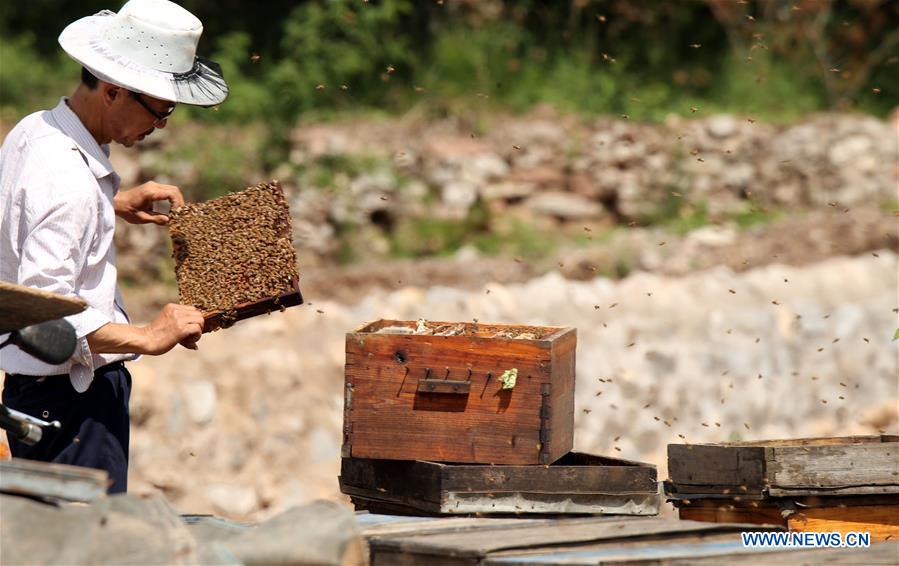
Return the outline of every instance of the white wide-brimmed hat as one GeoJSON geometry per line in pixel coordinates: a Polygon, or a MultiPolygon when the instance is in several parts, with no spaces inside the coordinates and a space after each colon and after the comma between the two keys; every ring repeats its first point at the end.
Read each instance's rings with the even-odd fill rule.
{"type": "Polygon", "coordinates": [[[212,106],[220,103],[227,97],[228,89],[218,64],[196,56],[196,47],[203,30],[202,23],[186,9],[167,0],[130,0],[116,13],[108,10],[77,20],[65,28],[59,37],[59,43],[69,55],[101,80],[163,100],[199,106],[212,106]]]}

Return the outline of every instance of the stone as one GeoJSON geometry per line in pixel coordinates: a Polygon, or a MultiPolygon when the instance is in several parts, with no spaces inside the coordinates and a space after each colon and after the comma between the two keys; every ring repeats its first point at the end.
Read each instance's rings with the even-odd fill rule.
{"type": "Polygon", "coordinates": [[[563,220],[574,220],[593,219],[601,217],[605,212],[601,204],[575,194],[555,191],[539,193],[527,200],[527,206],[536,213],[559,218],[563,220]]]}
{"type": "Polygon", "coordinates": [[[737,127],[738,127],[736,119],[730,115],[717,115],[712,117],[707,121],[706,126],[709,133],[716,138],[724,138],[729,137],[737,133],[737,127]]]}
{"type": "Polygon", "coordinates": [[[209,381],[200,379],[185,381],[182,385],[184,398],[190,420],[195,424],[202,425],[210,423],[214,418],[216,413],[217,399],[215,387],[213,383],[209,381]]]}
{"type": "Polygon", "coordinates": [[[473,205],[477,198],[478,193],[478,189],[474,184],[464,181],[452,181],[443,186],[441,194],[443,204],[453,209],[467,211],[473,205]]]}
{"type": "Polygon", "coordinates": [[[530,196],[536,192],[537,188],[534,184],[525,182],[509,181],[502,181],[483,186],[480,190],[481,196],[486,200],[519,200],[530,196]]]}
{"type": "Polygon", "coordinates": [[[243,517],[248,515],[259,505],[255,488],[247,485],[214,483],[206,487],[206,497],[216,512],[228,517],[243,517]]]}
{"type": "Polygon", "coordinates": [[[337,435],[321,427],[315,427],[309,433],[307,438],[309,459],[311,463],[320,463],[334,460],[340,456],[340,448],[337,435]]]}

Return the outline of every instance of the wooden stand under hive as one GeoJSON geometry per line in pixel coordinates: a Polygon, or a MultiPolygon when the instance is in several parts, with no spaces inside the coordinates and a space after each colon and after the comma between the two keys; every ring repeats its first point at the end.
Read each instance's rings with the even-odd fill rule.
{"type": "Polygon", "coordinates": [[[273,181],[248,188],[244,191],[201,203],[187,205],[173,212],[169,224],[175,262],[175,270],[182,304],[193,305],[205,313],[204,332],[225,328],[239,320],[301,304],[302,300],[298,284],[299,276],[292,240],[290,215],[280,183],[273,181]]]}

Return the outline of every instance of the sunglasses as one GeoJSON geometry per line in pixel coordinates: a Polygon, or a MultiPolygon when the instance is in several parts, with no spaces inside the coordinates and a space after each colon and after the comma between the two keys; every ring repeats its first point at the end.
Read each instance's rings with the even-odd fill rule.
{"type": "Polygon", "coordinates": [[[140,94],[132,91],[128,91],[131,97],[135,100],[148,112],[155,117],[153,124],[154,128],[159,126],[159,124],[169,118],[176,108],[176,104],[174,104],[164,113],[160,113],[153,109],[143,98],[140,94]]]}

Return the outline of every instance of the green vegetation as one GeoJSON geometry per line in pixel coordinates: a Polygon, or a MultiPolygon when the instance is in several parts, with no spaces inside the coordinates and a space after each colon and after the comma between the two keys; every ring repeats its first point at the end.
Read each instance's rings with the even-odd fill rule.
{"type": "MultiPolygon", "coordinates": [[[[350,112],[404,113],[413,108],[434,116],[459,115],[473,119],[497,109],[525,111],[538,103],[548,103],[570,113],[627,115],[632,119],[659,120],[671,113],[689,115],[691,106],[705,112],[727,111],[777,121],[788,121],[808,112],[832,108],[855,108],[883,116],[891,110],[899,87],[899,3],[839,0],[807,3],[792,11],[786,3],[752,0],[747,2],[618,0],[548,3],[535,0],[437,3],[394,0],[363,2],[356,0],[239,2],[235,0],[182,0],[182,4],[200,17],[206,29],[200,50],[220,62],[233,92],[216,113],[190,108],[183,112],[202,120],[243,123],[261,121],[284,128],[302,116],[322,118],[350,112]]],[[[55,41],[60,30],[73,19],[110,7],[105,0],[70,3],[36,0],[27,4],[5,3],[0,9],[0,107],[4,120],[14,120],[70,91],[78,75],[78,65],[64,57],[55,41]]]]}

